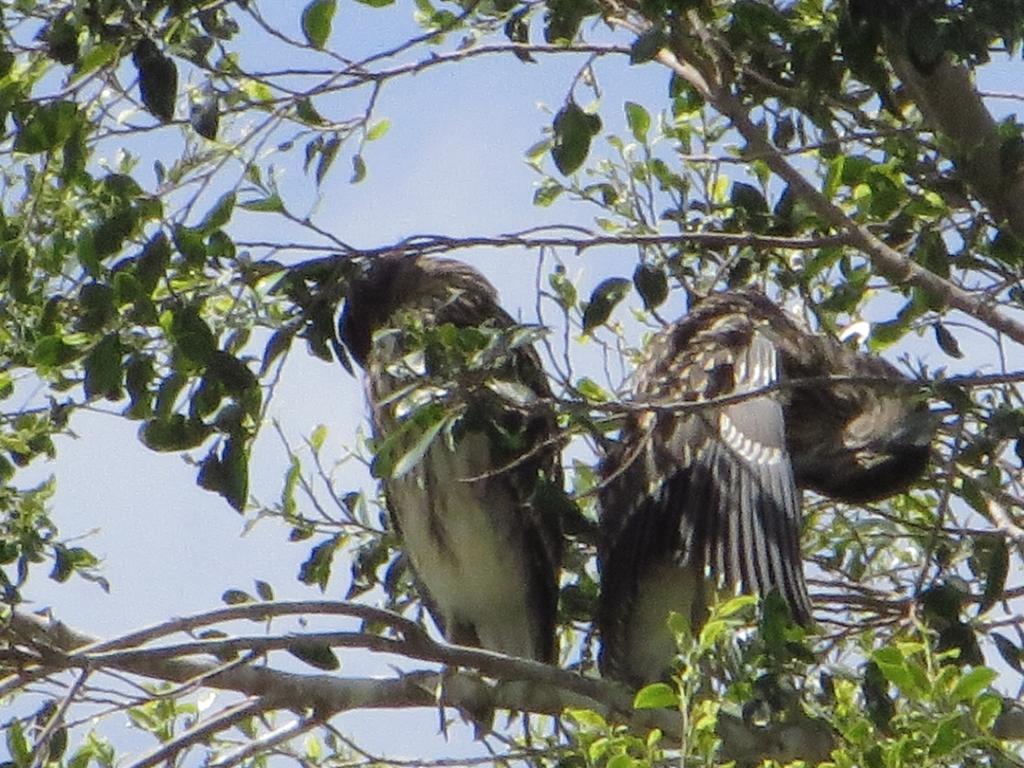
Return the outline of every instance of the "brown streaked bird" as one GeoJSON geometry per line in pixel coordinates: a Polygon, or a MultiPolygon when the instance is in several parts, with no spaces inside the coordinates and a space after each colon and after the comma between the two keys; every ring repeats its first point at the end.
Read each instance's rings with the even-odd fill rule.
{"type": "Polygon", "coordinates": [[[341,340],[366,373],[365,385],[377,445],[391,440],[393,453],[416,455],[431,424],[421,427],[414,420],[418,408],[440,406],[459,415],[450,427],[437,432],[412,466],[382,480],[388,509],[413,569],[425,604],[447,640],[550,663],[557,659],[555,627],[562,540],[559,520],[539,510],[534,497],[544,483],[561,487],[560,446],[549,386],[535,350],[529,344],[509,345],[471,372],[472,382],[459,382],[460,370],[446,372],[458,383],[445,389],[427,374],[431,352],[415,348],[409,328],[474,328],[497,334],[517,324],[498,304],[496,290],[476,269],[455,260],[391,254],[371,260],[364,272],[351,283],[339,325],[341,340]]]}
{"type": "Polygon", "coordinates": [[[874,500],[905,490],[925,468],[936,420],[906,392],[907,379],[886,361],[847,348],[838,340],[803,329],[766,297],[751,290],[712,295],[653,339],[636,374],[636,403],[694,403],[776,387],[777,391],[695,411],[634,412],[626,420],[619,442],[602,463],[600,570],[601,590],[598,620],[602,643],[600,661],[603,674],[639,685],[664,677],[675,654],[675,642],[666,625],[669,611],[678,611],[696,628],[703,623],[710,595],[716,588],[764,595],[777,590],[798,622],[810,624],[812,607],[805,585],[800,549],[802,487],[851,503],[874,500]],[[796,380],[829,376],[858,376],[894,381],[893,385],[820,381],[800,383],[796,380]]]}

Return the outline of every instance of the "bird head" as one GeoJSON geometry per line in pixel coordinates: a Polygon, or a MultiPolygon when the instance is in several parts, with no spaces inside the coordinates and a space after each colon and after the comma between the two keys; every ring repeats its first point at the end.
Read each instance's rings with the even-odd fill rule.
{"type": "Polygon", "coordinates": [[[797,485],[846,502],[859,503],[878,500],[903,491],[924,471],[930,456],[930,444],[939,419],[904,386],[864,385],[837,385],[826,400],[814,392],[794,391],[787,437],[797,485]]]}
{"type": "Polygon", "coordinates": [[[497,301],[496,290],[477,270],[459,261],[398,253],[390,253],[364,260],[350,280],[343,310],[339,320],[339,337],[357,363],[365,368],[373,346],[373,337],[375,332],[392,324],[395,313],[403,309],[428,309],[435,313],[442,311],[450,302],[486,300],[493,303],[497,301]]]}

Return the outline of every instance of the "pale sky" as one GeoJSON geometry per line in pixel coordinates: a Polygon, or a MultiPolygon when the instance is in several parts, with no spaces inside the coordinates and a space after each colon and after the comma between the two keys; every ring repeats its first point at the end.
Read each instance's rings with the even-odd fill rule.
{"type": "MultiPolygon", "coordinates": [[[[70,425],[79,438],[59,440],[57,461],[32,468],[34,476],[56,473],[59,485],[53,515],[64,537],[95,531],[83,543],[104,559],[104,574],[113,587],[110,595],[79,579],[56,586],[37,568],[25,593],[36,607],[51,606],[58,617],[82,631],[108,636],[174,616],[217,608],[225,588],[251,589],[253,577],[271,582],[278,598],[309,599],[320,594],[294,580],[299,566],[316,540],[289,544],[286,528],[268,520],[242,538],[243,519],[217,496],[195,487],[195,470],[175,454],[154,454],[136,441],[137,423],[79,412],[70,425]]],[[[552,116],[537,107],[540,102],[557,111],[583,57],[539,57],[536,65],[508,57],[475,59],[390,83],[381,96],[375,116],[391,119],[390,133],[366,148],[367,177],[360,185],[349,185],[349,155],[341,157],[325,183],[315,219],[347,242],[366,247],[383,245],[417,233],[494,234],[550,223],[592,224],[593,209],[560,201],[547,210],[531,205],[537,176],[523,161],[523,151],[538,140],[552,116]]],[[[331,430],[325,453],[350,443],[366,416],[360,385],[338,367],[307,357],[301,342],[296,345],[270,411],[295,446],[320,423],[331,430]]],[[[348,714],[339,723],[359,722],[356,733],[368,747],[398,758],[480,753],[467,730],[456,730],[447,746],[436,736],[436,712],[390,713],[348,714]]],[[[603,90],[603,133],[625,133],[621,103],[627,99],[645,104],[653,114],[666,105],[668,72],[653,64],[630,68],[621,56],[596,63],[603,90]]],[[[352,57],[378,49],[382,32],[394,43],[414,32],[407,3],[381,11],[342,1],[330,47],[352,57]]],[[[533,320],[534,254],[512,250],[497,252],[477,251],[454,254],[480,267],[498,287],[508,310],[533,320]]],[[[268,502],[278,497],[286,465],[273,429],[266,425],[251,468],[251,494],[268,502]]],[[[603,276],[632,274],[636,251],[606,249],[589,252],[584,260],[565,256],[584,296],[603,276]]],[[[291,159],[282,159],[281,188],[288,203],[310,202],[312,184],[291,159]]],[[[238,240],[280,235],[280,222],[270,216],[250,215],[233,222],[231,231],[238,240]]],[[[345,652],[342,674],[389,673],[392,659],[345,652]]],[[[300,3],[264,3],[280,27],[297,37],[300,3]]],[[[342,597],[348,584],[348,564],[336,557],[333,583],[326,595],[342,597]]],[[[282,64],[268,57],[257,61],[256,52],[243,46],[243,62],[269,69],[282,64]]],[[[938,364],[951,365],[926,337],[927,355],[938,364]]],[[[176,128],[147,135],[175,142],[176,128]]],[[[585,349],[577,354],[583,367],[594,364],[585,349]]],[[[591,101],[590,91],[578,91],[581,104],[591,101]]],[[[352,487],[365,481],[353,473],[352,487]]],[[[334,111],[328,99],[321,110],[334,111]]]]}

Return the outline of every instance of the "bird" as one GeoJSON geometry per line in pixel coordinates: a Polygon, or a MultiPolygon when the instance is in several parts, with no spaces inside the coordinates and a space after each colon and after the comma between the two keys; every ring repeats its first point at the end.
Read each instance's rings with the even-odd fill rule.
{"type": "Polygon", "coordinates": [[[908,393],[909,380],[887,361],[849,348],[837,339],[801,327],[765,295],[750,289],[712,294],[697,302],[689,313],[654,335],[635,371],[635,395],[619,436],[601,461],[598,624],[601,673],[637,686],[665,678],[677,650],[666,622],[670,611],[681,613],[695,630],[703,624],[713,592],[779,593],[795,621],[809,627],[813,610],[804,580],[801,556],[801,491],[808,488],[832,499],[853,502],[876,500],[905,490],[926,468],[935,421],[924,404],[908,393]]]}
{"type": "Polygon", "coordinates": [[[379,459],[385,449],[402,456],[382,478],[387,510],[412,568],[423,602],[447,641],[547,663],[557,660],[556,615],[562,548],[561,521],[539,500],[546,491],[562,488],[559,432],[547,379],[534,347],[519,334],[517,322],[500,307],[496,290],[479,271],[462,262],[445,258],[389,253],[372,259],[350,282],[339,324],[339,340],[365,372],[365,387],[379,459]],[[442,336],[452,342],[447,349],[433,342],[442,336]],[[470,353],[451,352],[469,343],[470,353]],[[450,420],[437,420],[438,413],[451,414],[450,420]]]}

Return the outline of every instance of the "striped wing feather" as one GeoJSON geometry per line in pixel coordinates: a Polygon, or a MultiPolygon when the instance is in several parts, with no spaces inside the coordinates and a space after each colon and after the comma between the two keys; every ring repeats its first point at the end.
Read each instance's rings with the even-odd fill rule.
{"type": "MultiPolygon", "coordinates": [[[[712,588],[766,594],[774,589],[784,597],[797,621],[808,622],[812,610],[803,579],[800,552],[800,500],[786,448],[782,405],[772,395],[759,395],[738,402],[686,412],[643,413],[628,420],[620,445],[603,466],[607,484],[601,494],[603,541],[601,549],[602,597],[599,619],[602,635],[602,666],[606,673],[643,683],[661,676],[674,647],[665,627],[667,608],[687,614],[695,626],[702,623],[712,588]]],[[[637,400],[659,404],[701,402],[757,391],[779,380],[779,364],[771,330],[743,312],[695,313],[656,338],[638,373],[637,400]]]]}

